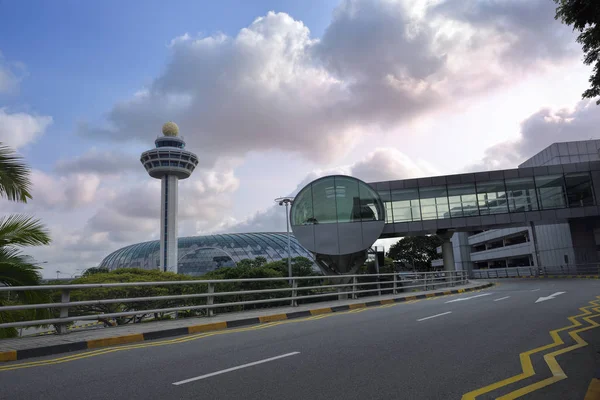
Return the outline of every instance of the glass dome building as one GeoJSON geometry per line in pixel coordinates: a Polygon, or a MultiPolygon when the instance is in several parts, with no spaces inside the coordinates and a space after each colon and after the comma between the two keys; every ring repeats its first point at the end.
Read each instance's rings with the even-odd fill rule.
{"type": "MultiPolygon", "coordinates": [[[[232,266],[243,259],[253,259],[260,256],[266,258],[270,262],[287,258],[287,233],[240,233],[238,234],[229,234],[183,237],[178,239],[178,272],[186,275],[199,276],[223,266],[232,266]]],[[[99,266],[112,270],[120,268],[160,269],[160,245],[159,240],[131,245],[117,250],[106,257],[99,266]]],[[[314,260],[314,256],[291,236],[291,254],[292,258],[301,256],[314,260]]]]}

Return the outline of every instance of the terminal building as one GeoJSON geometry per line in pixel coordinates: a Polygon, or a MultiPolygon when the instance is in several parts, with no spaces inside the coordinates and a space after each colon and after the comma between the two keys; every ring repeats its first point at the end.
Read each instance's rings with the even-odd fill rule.
{"type": "MultiPolygon", "coordinates": [[[[551,224],[530,224],[514,227],[499,229],[477,230],[455,234],[452,239],[455,261],[457,269],[473,270],[495,268],[509,268],[522,266],[531,267],[543,266],[556,268],[600,262],[600,245],[595,252],[592,247],[600,243],[600,227],[593,219],[579,218],[570,221],[551,224]]],[[[572,142],[554,143],[521,164],[519,168],[544,167],[570,164],[583,164],[600,161],[600,139],[572,142]]],[[[571,207],[586,207],[597,203],[588,171],[577,174],[571,174],[564,183],[564,196],[562,190],[557,190],[554,197],[555,208],[561,208],[564,203],[571,207]]],[[[443,259],[434,260],[434,266],[442,267],[443,259]]]]}

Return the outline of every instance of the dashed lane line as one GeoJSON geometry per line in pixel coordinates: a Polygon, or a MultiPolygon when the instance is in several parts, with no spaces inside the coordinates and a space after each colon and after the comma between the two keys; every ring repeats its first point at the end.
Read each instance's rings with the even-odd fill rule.
{"type": "Polygon", "coordinates": [[[442,313],[427,317],[423,318],[417,320],[417,322],[419,322],[442,316],[447,315],[452,313],[452,311],[450,311],[442,313]]]}

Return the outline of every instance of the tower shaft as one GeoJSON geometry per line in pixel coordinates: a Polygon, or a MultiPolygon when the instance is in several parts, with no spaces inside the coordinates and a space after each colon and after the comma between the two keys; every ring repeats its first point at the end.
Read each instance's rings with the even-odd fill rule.
{"type": "Polygon", "coordinates": [[[178,220],[177,216],[178,210],[178,177],[174,175],[168,174],[161,177],[161,220],[160,243],[160,267],[162,271],[178,272],[178,242],[177,238],[178,232],[178,220]]]}

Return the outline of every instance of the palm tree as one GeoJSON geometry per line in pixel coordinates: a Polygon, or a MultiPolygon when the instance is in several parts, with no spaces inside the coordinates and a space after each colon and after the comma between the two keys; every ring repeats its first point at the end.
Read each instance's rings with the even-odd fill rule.
{"type": "MultiPolygon", "coordinates": [[[[45,227],[37,220],[31,217],[23,215],[11,215],[0,218],[0,286],[29,286],[38,285],[41,280],[40,268],[31,257],[20,252],[22,247],[30,246],[47,245],[51,240],[45,227]]],[[[31,198],[30,170],[21,157],[15,154],[11,148],[0,143],[0,197],[4,197],[10,201],[25,203],[31,198]]],[[[46,317],[49,312],[45,310],[33,310],[26,313],[0,313],[0,323],[14,321],[22,318],[37,319],[46,317]]],[[[23,292],[14,292],[11,302],[37,303],[46,300],[46,296],[37,291],[25,291],[23,292]]],[[[0,338],[16,336],[16,329],[0,329],[0,338]]],[[[0,299],[0,305],[8,303],[9,299],[0,299]]]]}

